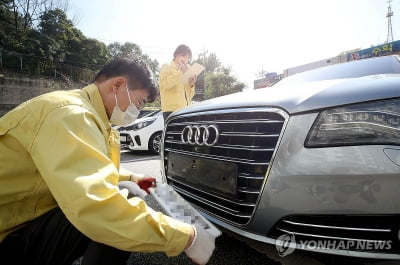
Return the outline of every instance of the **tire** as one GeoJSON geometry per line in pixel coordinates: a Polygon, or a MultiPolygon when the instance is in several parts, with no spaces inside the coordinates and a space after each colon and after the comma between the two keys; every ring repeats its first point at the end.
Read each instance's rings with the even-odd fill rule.
{"type": "Polygon", "coordinates": [[[162,132],[156,132],[151,136],[149,140],[148,147],[149,151],[154,154],[159,154],[161,145],[162,132]]]}

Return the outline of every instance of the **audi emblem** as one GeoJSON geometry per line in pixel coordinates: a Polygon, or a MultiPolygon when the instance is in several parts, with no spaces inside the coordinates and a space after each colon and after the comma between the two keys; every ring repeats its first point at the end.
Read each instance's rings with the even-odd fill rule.
{"type": "Polygon", "coordinates": [[[212,146],[217,142],[219,137],[219,133],[218,128],[214,125],[187,125],[182,131],[181,135],[181,139],[183,143],[193,145],[197,145],[201,146],[204,145],[208,146],[212,146]]]}

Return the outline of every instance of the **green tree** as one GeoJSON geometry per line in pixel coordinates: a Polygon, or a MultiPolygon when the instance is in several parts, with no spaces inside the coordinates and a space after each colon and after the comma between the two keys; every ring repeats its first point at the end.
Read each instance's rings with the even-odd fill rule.
{"type": "Polygon", "coordinates": [[[37,41],[39,37],[36,31],[29,27],[27,27],[22,32],[17,30],[23,28],[22,23],[23,19],[19,13],[14,10],[15,1],[9,0],[4,0],[0,2],[0,50],[5,50],[2,52],[3,62],[3,67],[20,69],[22,56],[23,58],[22,70],[28,72],[33,73],[37,67],[38,63],[36,57],[36,51],[40,50],[40,45],[37,41]]]}
{"type": "Polygon", "coordinates": [[[222,65],[220,61],[217,57],[215,53],[210,53],[210,55],[208,51],[202,52],[204,53],[199,54],[198,59],[194,61],[205,66],[206,67],[204,72],[207,73],[213,73],[218,72],[222,65]]]}
{"type": "Polygon", "coordinates": [[[198,58],[194,61],[205,66],[205,70],[198,76],[196,83],[196,89],[197,93],[195,96],[194,100],[200,100],[212,98],[241,91],[245,86],[243,83],[239,82],[236,78],[231,75],[231,69],[228,67],[224,67],[220,61],[217,57],[215,53],[210,53],[206,51],[200,54],[199,54],[198,58]]]}
{"type": "MultiPolygon", "coordinates": [[[[88,69],[96,71],[101,68],[103,64],[107,61],[109,57],[106,45],[98,40],[87,38],[83,35],[81,31],[75,28],[72,21],[68,19],[64,11],[58,9],[50,10],[43,13],[39,25],[39,31],[41,35],[41,39],[40,43],[42,48],[41,55],[51,60],[56,64],[61,63],[70,65],[70,74],[72,74],[72,66],[88,69]]],[[[76,71],[73,75],[75,79],[82,76],[82,74],[76,71]]],[[[64,72],[68,70],[61,70],[64,72]]]]}
{"type": "Polygon", "coordinates": [[[219,71],[212,73],[206,75],[206,81],[205,79],[206,86],[205,95],[205,99],[208,99],[221,96],[238,92],[242,91],[245,86],[242,82],[239,82],[236,78],[231,75],[231,69],[226,67],[222,67],[219,71]]]}
{"type": "Polygon", "coordinates": [[[67,53],[67,44],[68,40],[74,37],[73,25],[72,21],[68,19],[65,13],[59,9],[54,10],[50,10],[45,12],[41,15],[41,19],[39,23],[39,32],[42,36],[41,42],[44,51],[43,55],[52,60],[60,61],[64,61],[67,53]]]}
{"type": "Polygon", "coordinates": [[[95,39],[85,38],[80,41],[80,52],[78,55],[78,61],[80,61],[82,66],[89,69],[95,70],[99,70],[106,62],[109,58],[108,50],[105,44],[95,39]]]}
{"type": "Polygon", "coordinates": [[[3,65],[16,69],[20,69],[20,60],[23,56],[23,71],[35,72],[41,74],[62,75],[75,72],[76,78],[91,75],[86,73],[80,74],[87,69],[97,71],[112,57],[126,57],[137,55],[147,62],[156,77],[159,71],[159,63],[143,53],[138,45],[128,42],[124,44],[112,43],[107,47],[104,43],[97,40],[85,37],[81,31],[76,28],[71,20],[67,18],[66,11],[69,0],[1,0],[0,5],[0,51],[4,49],[3,60],[5,52],[9,55],[3,65]]]}
{"type": "Polygon", "coordinates": [[[216,72],[220,69],[221,65],[221,63],[217,57],[215,53],[210,53],[208,51],[204,51],[204,52],[198,55],[198,57],[194,62],[194,63],[198,63],[203,65],[205,66],[205,70],[197,77],[197,80],[195,85],[196,89],[196,95],[194,96],[194,100],[202,100],[204,99],[206,87],[205,88],[206,83],[205,79],[208,74],[211,74],[216,72]]]}
{"type": "Polygon", "coordinates": [[[148,55],[143,53],[140,47],[136,44],[129,42],[122,44],[118,42],[113,42],[107,46],[108,51],[111,58],[128,58],[133,55],[141,57],[149,66],[155,76],[158,76],[159,72],[159,62],[156,60],[151,59],[148,55]]]}
{"type": "Polygon", "coordinates": [[[3,0],[5,1],[1,1],[0,10],[0,47],[9,48],[11,40],[13,39],[14,35],[14,26],[12,22],[13,20],[12,5],[12,1],[8,0],[3,0]]]}
{"type": "Polygon", "coordinates": [[[5,1],[10,8],[13,14],[13,24],[14,26],[13,31],[17,40],[21,41],[27,31],[36,27],[37,26],[37,22],[41,20],[42,14],[50,10],[59,9],[66,11],[68,4],[69,0],[13,0],[9,1],[5,1]]]}

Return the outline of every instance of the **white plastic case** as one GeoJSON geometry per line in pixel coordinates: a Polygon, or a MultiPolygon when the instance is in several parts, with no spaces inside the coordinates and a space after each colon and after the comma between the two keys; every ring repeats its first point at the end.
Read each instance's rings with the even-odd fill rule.
{"type": "Polygon", "coordinates": [[[176,192],[174,191],[172,187],[165,183],[158,183],[156,188],[149,188],[151,194],[168,215],[186,223],[194,225],[199,225],[205,229],[210,233],[216,237],[221,236],[221,231],[218,229],[210,222],[204,217],[191,205],[185,200],[176,192]]]}

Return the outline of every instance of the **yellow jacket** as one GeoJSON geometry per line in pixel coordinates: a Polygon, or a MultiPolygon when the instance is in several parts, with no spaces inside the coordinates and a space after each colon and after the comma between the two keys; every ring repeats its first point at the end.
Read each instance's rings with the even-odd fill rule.
{"type": "Polygon", "coordinates": [[[189,86],[189,84],[182,84],[181,79],[183,75],[182,71],[178,69],[178,65],[173,61],[169,64],[164,64],[161,69],[159,77],[159,82],[161,101],[161,108],[163,112],[172,112],[179,109],[187,106],[191,104],[191,101],[195,93],[195,89],[194,86],[189,86]]]}
{"type": "Polygon", "coordinates": [[[62,209],[66,216],[74,226],[94,241],[101,242],[128,251],[140,251],[144,252],[163,251],[170,256],[177,255],[182,252],[188,240],[191,229],[189,225],[166,216],[149,208],[144,201],[137,197],[127,198],[127,194],[117,188],[118,180],[126,180],[127,176],[120,176],[119,171],[120,158],[119,133],[111,128],[98,90],[95,85],[89,85],[81,90],[59,91],[43,95],[24,103],[0,118],[0,242],[10,233],[19,228],[29,221],[58,206],[62,209]]]}

